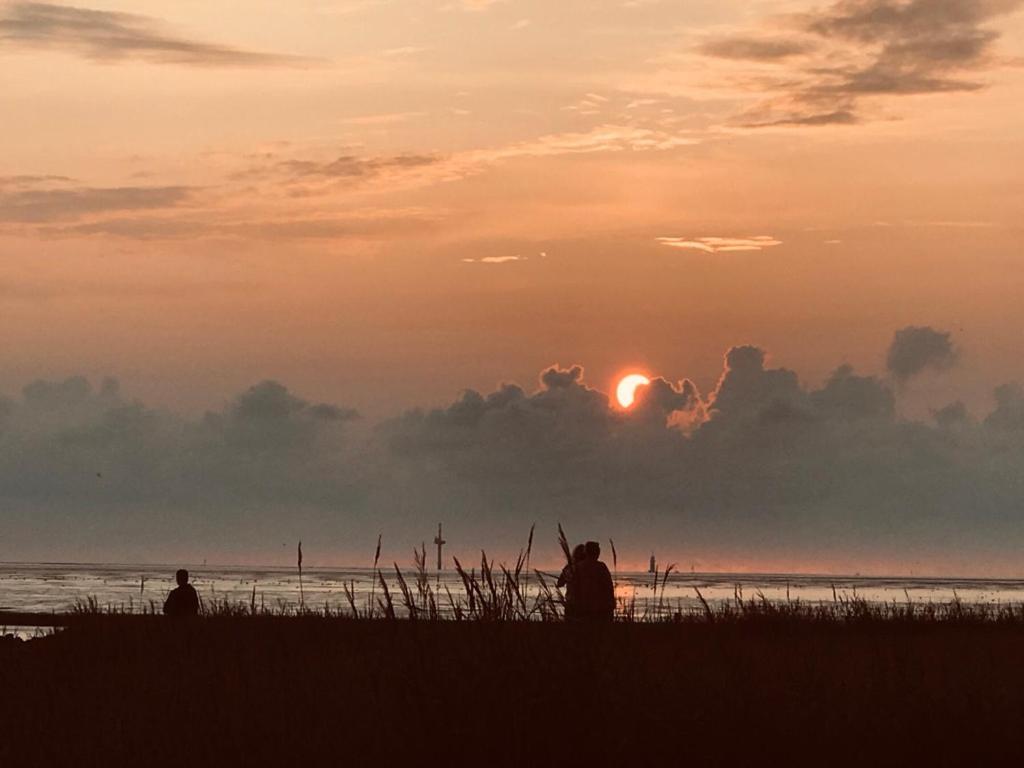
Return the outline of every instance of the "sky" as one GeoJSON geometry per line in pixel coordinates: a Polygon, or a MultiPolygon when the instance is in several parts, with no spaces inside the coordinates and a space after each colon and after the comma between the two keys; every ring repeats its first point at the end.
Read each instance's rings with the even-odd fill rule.
{"type": "Polygon", "coordinates": [[[837,2],[614,0],[364,0],[152,2],[0,3],[0,501],[0,559],[275,561],[302,536],[326,564],[371,551],[379,530],[403,553],[444,520],[462,547],[512,551],[534,521],[549,534],[559,518],[643,561],[655,543],[680,561],[711,568],[1015,573],[1022,536],[1024,438],[1017,381],[1024,381],[1021,239],[1024,234],[1024,0],[841,0],[837,2]],[[620,375],[637,370],[659,380],[628,414],[606,400],[620,375]]]}

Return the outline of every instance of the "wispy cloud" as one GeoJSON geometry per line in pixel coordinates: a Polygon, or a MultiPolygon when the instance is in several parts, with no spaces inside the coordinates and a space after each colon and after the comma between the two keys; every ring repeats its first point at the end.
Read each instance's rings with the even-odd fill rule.
{"type": "Polygon", "coordinates": [[[289,160],[278,163],[276,168],[291,176],[301,178],[317,177],[322,178],[345,178],[364,177],[376,175],[386,170],[416,168],[433,164],[439,161],[438,156],[415,154],[400,154],[402,155],[365,157],[350,155],[343,155],[327,162],[321,162],[306,160],[289,160]]]}
{"type": "Polygon", "coordinates": [[[514,255],[510,256],[487,256],[479,258],[463,258],[462,262],[468,263],[489,264],[501,264],[510,263],[528,260],[528,257],[519,255],[514,255]]]}
{"type": "Polygon", "coordinates": [[[114,213],[124,211],[150,210],[176,207],[188,201],[196,190],[186,186],[158,186],[154,187],[124,186],[120,187],[19,188],[6,191],[0,188],[0,223],[36,223],[72,220],[88,215],[114,213]]]}
{"type": "Polygon", "coordinates": [[[404,112],[396,112],[375,114],[356,116],[342,119],[340,122],[347,125],[366,126],[391,125],[404,123],[419,117],[425,116],[428,113],[420,111],[408,111],[404,112]]]}
{"type": "Polygon", "coordinates": [[[18,188],[34,186],[42,184],[73,182],[70,177],[59,175],[15,175],[11,176],[0,176],[0,190],[14,188],[18,188]]]}
{"type": "Polygon", "coordinates": [[[769,95],[741,116],[738,122],[749,127],[789,125],[814,126],[856,123],[871,115],[867,99],[921,94],[977,91],[985,86],[981,73],[1000,65],[992,50],[1001,33],[987,26],[996,19],[1020,9],[1024,0],[841,0],[818,10],[769,19],[762,29],[744,30],[705,41],[696,50],[705,56],[749,61],[760,68],[747,73],[748,89],[769,95]]]}
{"type": "Polygon", "coordinates": [[[752,237],[719,237],[715,236],[691,238],[679,237],[661,237],[655,238],[660,244],[677,249],[701,251],[707,253],[757,251],[781,245],[782,241],[766,234],[752,237]]]}
{"type": "Polygon", "coordinates": [[[398,58],[414,56],[429,50],[427,48],[414,46],[403,46],[401,47],[391,48],[381,51],[381,55],[390,58],[398,58]]]}
{"type": "Polygon", "coordinates": [[[342,154],[328,160],[293,158],[282,159],[273,155],[261,157],[260,162],[231,175],[231,179],[236,180],[274,178],[286,184],[295,184],[311,182],[330,182],[340,180],[370,179],[388,172],[398,172],[415,170],[437,164],[442,158],[434,155],[414,154],[384,155],[368,155],[342,154]]]}
{"type": "Polygon", "coordinates": [[[663,150],[700,143],[698,138],[673,132],[635,126],[610,124],[598,126],[588,131],[548,134],[533,140],[490,150],[481,150],[465,154],[492,161],[518,157],[626,151],[663,150]]]}
{"type": "Polygon", "coordinates": [[[46,227],[40,233],[50,237],[110,236],[135,240],[167,240],[209,238],[254,239],[270,241],[321,240],[372,240],[398,238],[425,233],[437,226],[437,216],[414,211],[370,211],[344,216],[316,215],[225,221],[222,213],[204,218],[193,215],[186,217],[160,216],[123,216],[67,225],[46,227]]]}
{"type": "Polygon", "coordinates": [[[817,43],[806,39],[789,37],[759,37],[740,35],[740,36],[719,38],[708,40],[699,46],[699,51],[708,56],[732,59],[766,60],[773,61],[807,53],[817,48],[817,43]]]}
{"type": "Polygon", "coordinates": [[[97,10],[45,3],[15,2],[0,7],[0,45],[25,48],[49,48],[69,51],[91,60],[105,62],[132,60],[202,67],[264,67],[309,65],[311,60],[300,57],[254,51],[177,36],[166,30],[160,21],[143,15],[97,10]]]}
{"type": "Polygon", "coordinates": [[[451,2],[441,6],[441,11],[447,11],[458,10],[470,12],[479,12],[484,11],[493,6],[508,0],[455,0],[455,2],[451,2]]]}

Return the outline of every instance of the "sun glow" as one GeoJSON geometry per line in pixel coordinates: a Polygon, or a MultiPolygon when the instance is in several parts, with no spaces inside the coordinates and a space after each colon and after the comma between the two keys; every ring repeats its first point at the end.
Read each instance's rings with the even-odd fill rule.
{"type": "Polygon", "coordinates": [[[641,374],[631,374],[622,378],[619,382],[616,389],[616,397],[619,404],[622,408],[629,408],[635,403],[635,394],[638,387],[647,385],[651,382],[647,377],[641,374]]]}

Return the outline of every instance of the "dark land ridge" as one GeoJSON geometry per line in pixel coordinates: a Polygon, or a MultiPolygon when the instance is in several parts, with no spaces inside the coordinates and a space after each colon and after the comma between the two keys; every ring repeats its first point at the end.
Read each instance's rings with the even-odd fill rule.
{"type": "Polygon", "coordinates": [[[630,621],[593,625],[548,621],[361,619],[319,615],[218,615],[178,621],[156,616],[78,615],[68,628],[35,640],[0,642],[0,765],[104,766],[207,765],[617,765],[1010,765],[1024,757],[1024,607],[979,611],[955,604],[939,610],[879,609],[852,602],[823,612],[749,600],[745,605],[650,622],[630,621]]]}

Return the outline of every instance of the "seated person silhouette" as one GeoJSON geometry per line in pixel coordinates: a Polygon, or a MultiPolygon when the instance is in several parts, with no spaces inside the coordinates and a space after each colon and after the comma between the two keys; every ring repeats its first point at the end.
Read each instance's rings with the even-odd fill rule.
{"type": "Polygon", "coordinates": [[[166,616],[180,617],[187,616],[196,616],[199,611],[199,598],[195,589],[189,582],[189,574],[187,570],[181,569],[176,572],[176,579],[178,586],[170,592],[164,604],[163,611],[166,616]]]}
{"type": "Polygon", "coordinates": [[[574,619],[591,622],[609,622],[613,620],[615,607],[614,587],[610,572],[605,564],[600,561],[600,545],[595,541],[588,541],[585,545],[585,557],[575,565],[575,600],[574,619]]]}

